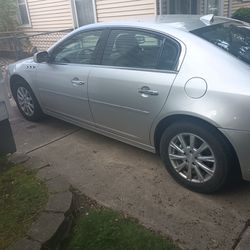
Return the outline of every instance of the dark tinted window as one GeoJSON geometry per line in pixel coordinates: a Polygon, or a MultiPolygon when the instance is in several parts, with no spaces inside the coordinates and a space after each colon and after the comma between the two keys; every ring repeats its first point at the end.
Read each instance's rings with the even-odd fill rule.
{"type": "Polygon", "coordinates": [[[239,22],[226,22],[228,23],[219,24],[198,29],[191,32],[195,34],[206,40],[223,49],[229,53],[235,56],[250,65],[250,25],[244,25],[239,22]]]}
{"type": "Polygon", "coordinates": [[[96,49],[101,36],[102,31],[88,31],[90,32],[86,32],[78,34],[69,39],[58,46],[55,49],[52,53],[52,62],[57,63],[67,63],[88,64],[92,64],[94,63],[94,59],[95,51],[96,49]]]}
{"type": "Polygon", "coordinates": [[[160,69],[174,71],[172,70],[176,70],[177,63],[179,58],[180,50],[180,45],[176,42],[173,41],[169,39],[166,39],[162,53],[158,64],[158,68],[160,69]]]}
{"type": "Polygon", "coordinates": [[[135,31],[127,30],[113,30],[110,34],[108,40],[107,45],[105,49],[102,64],[104,65],[108,65],[126,67],[142,68],[151,69],[157,69],[158,65],[158,60],[160,56],[162,50],[164,39],[162,36],[155,35],[147,32],[134,30],[135,31]]]}

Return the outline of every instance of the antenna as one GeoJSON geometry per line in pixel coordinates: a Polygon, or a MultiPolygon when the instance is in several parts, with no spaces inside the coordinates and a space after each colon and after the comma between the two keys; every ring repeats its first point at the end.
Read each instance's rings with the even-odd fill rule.
{"type": "Polygon", "coordinates": [[[207,25],[211,25],[214,21],[214,14],[211,14],[203,16],[199,19],[203,22],[203,23],[207,25]]]}

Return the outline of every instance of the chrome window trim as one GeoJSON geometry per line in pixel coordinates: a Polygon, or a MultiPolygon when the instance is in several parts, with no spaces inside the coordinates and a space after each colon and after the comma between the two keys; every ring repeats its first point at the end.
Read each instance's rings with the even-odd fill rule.
{"type": "Polygon", "coordinates": [[[90,64],[66,63],[51,63],[49,64],[58,65],[67,65],[72,67],[73,66],[91,67],[92,68],[100,68],[117,69],[127,70],[142,71],[151,72],[160,73],[177,74],[178,74],[178,71],[165,70],[159,69],[150,69],[144,68],[146,69],[140,68],[131,67],[113,66],[108,65],[94,64],[90,64]]]}
{"type": "Polygon", "coordinates": [[[126,70],[143,71],[149,72],[162,73],[166,73],[177,74],[178,72],[179,71],[174,71],[158,69],[143,68],[129,67],[117,66],[105,65],[99,64],[101,65],[88,65],[86,66],[95,67],[111,69],[117,69],[126,70]]]}

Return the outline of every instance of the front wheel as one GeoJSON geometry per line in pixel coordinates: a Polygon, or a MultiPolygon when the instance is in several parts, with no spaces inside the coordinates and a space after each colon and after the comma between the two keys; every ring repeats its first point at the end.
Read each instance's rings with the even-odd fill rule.
{"type": "Polygon", "coordinates": [[[160,144],[160,151],[161,157],[167,169],[175,180],[184,186],[194,191],[204,193],[211,193],[218,190],[224,186],[228,178],[231,167],[230,165],[232,161],[229,148],[223,137],[219,134],[217,130],[209,126],[205,126],[190,122],[174,123],[166,129],[162,136],[160,144]]]}
{"type": "Polygon", "coordinates": [[[13,95],[19,109],[19,110],[26,119],[32,121],[37,121],[41,120],[44,116],[44,115],[36,98],[32,90],[27,83],[23,82],[19,82],[21,83],[16,83],[14,87],[13,88],[13,95]]]}

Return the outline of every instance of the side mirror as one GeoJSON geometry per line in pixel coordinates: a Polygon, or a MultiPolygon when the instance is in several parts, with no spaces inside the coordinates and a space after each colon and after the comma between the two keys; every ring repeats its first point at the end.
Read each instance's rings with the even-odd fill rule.
{"type": "Polygon", "coordinates": [[[38,63],[47,62],[49,61],[49,55],[47,51],[41,51],[43,52],[38,52],[34,54],[33,58],[34,62],[38,63]]]}

